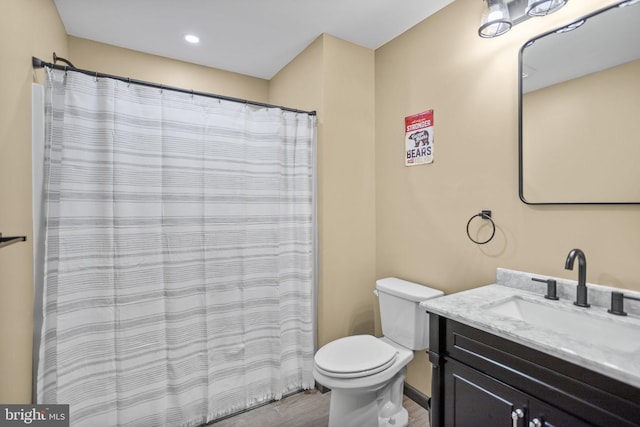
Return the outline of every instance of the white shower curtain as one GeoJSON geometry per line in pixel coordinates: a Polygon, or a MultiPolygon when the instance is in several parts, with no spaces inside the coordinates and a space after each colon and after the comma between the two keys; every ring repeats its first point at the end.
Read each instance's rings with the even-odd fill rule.
{"type": "Polygon", "coordinates": [[[70,404],[71,426],[194,426],[293,391],[313,387],[312,364],[314,345],[314,232],[313,157],[316,123],[315,116],[149,87],[67,71],[48,70],[46,93],[45,198],[46,232],[42,324],[37,375],[37,403],[70,404]]]}

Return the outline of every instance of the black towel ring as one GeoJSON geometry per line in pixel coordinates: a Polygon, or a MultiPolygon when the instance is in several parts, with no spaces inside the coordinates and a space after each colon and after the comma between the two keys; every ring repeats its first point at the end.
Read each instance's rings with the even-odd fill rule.
{"type": "Polygon", "coordinates": [[[469,220],[467,224],[466,229],[467,235],[471,241],[479,245],[485,244],[492,240],[495,234],[496,228],[495,224],[491,217],[491,211],[484,210],[479,213],[472,216],[469,220]],[[472,238],[469,231],[469,227],[472,221],[475,217],[479,217],[483,219],[489,220],[492,226],[492,231],[491,235],[487,240],[483,241],[477,241],[472,238]]]}

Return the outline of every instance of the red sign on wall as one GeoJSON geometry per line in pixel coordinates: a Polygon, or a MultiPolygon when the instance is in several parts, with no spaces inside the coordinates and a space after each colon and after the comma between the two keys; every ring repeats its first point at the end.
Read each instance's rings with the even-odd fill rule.
{"type": "Polygon", "coordinates": [[[422,164],[433,163],[433,109],[413,115],[405,117],[405,166],[412,166],[422,164]]]}

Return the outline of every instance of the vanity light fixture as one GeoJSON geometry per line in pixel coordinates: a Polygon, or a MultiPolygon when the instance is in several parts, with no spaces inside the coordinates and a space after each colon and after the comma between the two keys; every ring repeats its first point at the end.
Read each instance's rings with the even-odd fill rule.
{"type": "Polygon", "coordinates": [[[532,16],[545,16],[556,11],[562,7],[566,4],[566,0],[528,0],[528,5],[526,11],[527,15],[532,16]]]}
{"type": "MultiPolygon", "coordinates": [[[[478,31],[479,36],[485,38],[490,38],[498,36],[505,33],[514,25],[516,25],[530,18],[540,16],[545,16],[558,10],[566,4],[568,0],[483,0],[487,3],[487,7],[483,13],[482,18],[481,25],[478,31]]],[[[628,0],[631,1],[640,1],[640,0],[628,0]]]]}
{"type": "Polygon", "coordinates": [[[510,18],[509,10],[503,0],[487,0],[487,8],[484,12],[482,17],[481,24],[478,31],[479,36],[485,38],[492,38],[503,34],[511,28],[513,24],[510,18]]]}

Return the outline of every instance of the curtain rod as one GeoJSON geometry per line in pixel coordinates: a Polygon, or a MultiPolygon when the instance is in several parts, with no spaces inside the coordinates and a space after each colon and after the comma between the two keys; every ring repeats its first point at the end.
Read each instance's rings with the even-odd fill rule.
{"type": "MultiPolygon", "coordinates": [[[[315,116],[317,111],[309,111],[301,110],[243,99],[202,92],[170,86],[139,80],[108,74],[81,69],[67,65],[63,66],[53,63],[49,63],[32,56],[32,62],[33,68],[50,68],[65,71],[73,71],[99,78],[108,78],[117,80],[128,83],[166,90],[201,96],[251,105],[266,108],[277,108],[285,111],[297,113],[302,113],[315,116]]],[[[57,57],[58,61],[64,59],[57,57]]]]}

